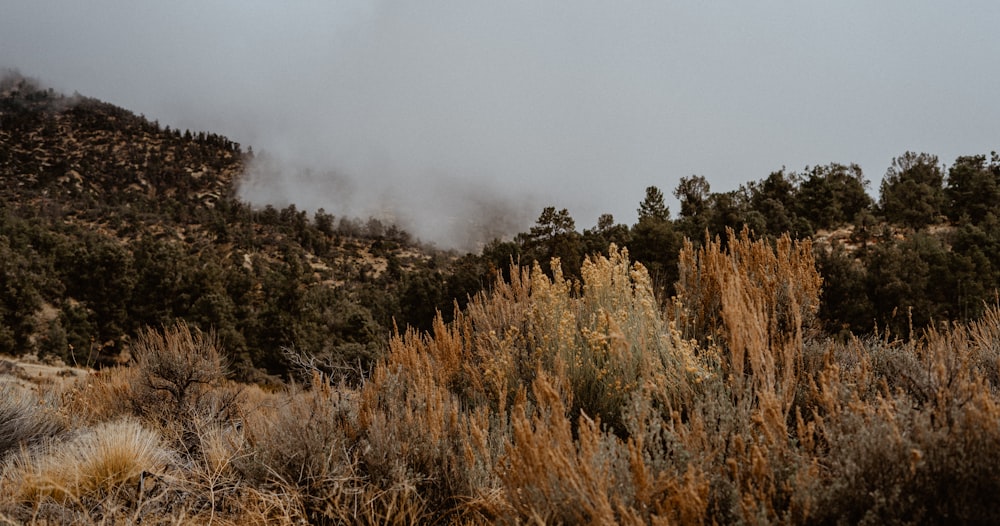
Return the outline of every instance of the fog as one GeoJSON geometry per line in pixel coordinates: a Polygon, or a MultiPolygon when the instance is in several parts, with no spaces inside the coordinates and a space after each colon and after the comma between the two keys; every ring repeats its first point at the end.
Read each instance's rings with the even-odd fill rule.
{"type": "Polygon", "coordinates": [[[704,175],[716,190],[729,190],[783,167],[798,171],[808,165],[857,162],[876,188],[892,158],[908,150],[932,152],[949,164],[958,155],[987,153],[1000,144],[1000,67],[1000,39],[995,28],[1000,6],[994,2],[945,3],[890,1],[709,3],[426,0],[419,2],[344,1],[140,3],[121,1],[6,1],[0,19],[0,67],[13,67],[60,90],[101,98],[175,127],[222,133],[258,153],[239,187],[242,197],[254,203],[321,208],[337,216],[383,217],[440,246],[470,248],[486,238],[527,229],[544,206],[568,207],[579,228],[591,227],[600,213],[613,213],[619,222],[631,223],[646,186],[657,185],[668,195],[681,176],[704,175]]]}

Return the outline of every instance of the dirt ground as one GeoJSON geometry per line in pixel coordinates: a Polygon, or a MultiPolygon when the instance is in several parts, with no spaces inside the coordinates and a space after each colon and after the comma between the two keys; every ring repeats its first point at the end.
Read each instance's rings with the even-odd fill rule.
{"type": "Polygon", "coordinates": [[[4,355],[0,355],[0,383],[13,382],[23,386],[31,388],[36,386],[58,384],[65,386],[88,377],[94,371],[87,369],[68,366],[61,362],[44,363],[31,356],[17,358],[4,355]]]}

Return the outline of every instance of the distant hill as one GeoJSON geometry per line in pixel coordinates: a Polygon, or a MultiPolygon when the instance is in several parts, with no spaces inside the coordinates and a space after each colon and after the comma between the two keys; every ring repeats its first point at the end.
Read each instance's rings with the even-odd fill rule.
{"type": "Polygon", "coordinates": [[[22,77],[12,75],[0,81],[0,284],[0,352],[51,354],[80,365],[127,359],[128,339],[145,326],[163,326],[181,318],[205,330],[217,330],[238,369],[248,377],[287,374],[291,357],[315,361],[355,378],[379,355],[393,324],[429,325],[437,307],[452,305],[441,291],[447,282],[444,272],[457,256],[416,246],[405,231],[374,219],[339,218],[321,211],[310,216],[294,207],[254,209],[236,199],[234,188],[249,157],[239,144],[217,134],[172,129],[113,105],[79,95],[63,96],[22,77]]]}
{"type": "Polygon", "coordinates": [[[0,80],[0,353],[53,355],[80,365],[127,360],[130,338],[148,326],[162,327],[180,319],[199,329],[217,331],[236,370],[246,379],[285,377],[304,363],[358,381],[383,352],[391,332],[409,327],[429,330],[438,312],[446,322],[477,293],[488,287],[514,263],[579,280],[584,260],[595,253],[610,254],[612,245],[627,248],[630,258],[649,269],[659,301],[668,306],[679,276],[678,254],[686,241],[694,244],[744,228],[773,241],[783,234],[814,241],[816,265],[824,279],[818,325],[829,336],[882,332],[915,336],[928,324],[977,319],[996,298],[1000,284],[1000,155],[961,156],[948,168],[933,155],[907,152],[894,160],[881,183],[877,202],[868,193],[869,182],[858,166],[833,163],[796,172],[781,170],[728,192],[712,192],[704,176],[682,177],[673,192],[682,205],[673,218],[658,187],[648,187],[635,225],[618,224],[606,213],[594,227],[579,229],[566,209],[546,206],[528,232],[486,244],[480,254],[460,254],[421,247],[404,230],[373,218],[336,217],[321,210],[309,215],[293,206],[254,208],[236,198],[234,190],[250,157],[236,142],[209,132],[170,129],[127,110],[83,96],[63,96],[15,74],[0,80]]]}
{"type": "Polygon", "coordinates": [[[37,88],[27,79],[16,82],[7,81],[0,94],[0,112],[4,116],[0,138],[3,144],[0,176],[10,183],[3,188],[4,197],[31,198],[33,205],[48,201],[64,202],[100,202],[111,205],[129,202],[162,203],[165,199],[190,206],[207,205],[233,195],[233,182],[243,170],[243,156],[239,145],[219,135],[169,129],[113,105],[80,96],[67,97],[37,88]]]}

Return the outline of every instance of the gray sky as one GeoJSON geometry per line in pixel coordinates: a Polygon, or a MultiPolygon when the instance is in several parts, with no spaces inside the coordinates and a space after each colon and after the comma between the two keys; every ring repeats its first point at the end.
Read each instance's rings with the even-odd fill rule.
{"type": "Polygon", "coordinates": [[[390,214],[421,237],[446,246],[467,243],[466,230],[491,223],[515,231],[527,228],[545,205],[569,208],[580,229],[593,226],[599,213],[612,212],[619,222],[632,223],[646,186],[657,185],[669,195],[681,176],[704,175],[716,190],[729,190],[783,167],[793,170],[833,162],[860,164],[875,191],[892,158],[910,149],[936,154],[949,166],[957,155],[989,153],[1000,146],[1000,1],[931,2],[918,0],[699,2],[497,0],[345,1],[233,1],[5,0],[0,11],[0,67],[15,68],[58,90],[101,98],[175,127],[219,132],[269,155],[248,174],[243,196],[255,202],[293,203],[339,215],[390,214]]]}

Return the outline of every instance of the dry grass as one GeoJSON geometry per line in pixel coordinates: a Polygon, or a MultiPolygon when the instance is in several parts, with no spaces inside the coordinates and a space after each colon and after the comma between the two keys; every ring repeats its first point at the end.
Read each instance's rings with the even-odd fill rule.
{"type": "Polygon", "coordinates": [[[305,385],[274,392],[228,384],[213,340],[180,326],[145,335],[138,364],[102,372],[63,396],[47,396],[56,407],[39,412],[30,398],[7,403],[24,421],[0,420],[22,437],[0,480],[0,522],[283,524],[689,524],[708,523],[791,524],[1000,522],[994,502],[1000,483],[1000,308],[990,308],[980,322],[927,332],[923,338],[906,342],[874,339],[841,344],[819,338],[811,328],[820,287],[809,245],[782,239],[771,245],[731,231],[725,245],[716,239],[697,250],[687,244],[681,258],[681,281],[669,314],[659,311],[644,268],[631,265],[624,250],[587,260],[579,283],[562,278],[554,261],[552,279],[536,270],[513,270],[511,280],[478,297],[447,326],[439,319],[430,333],[405,332],[390,339],[389,352],[360,389],[334,384],[318,373],[305,385]],[[48,415],[71,427],[68,435],[41,424],[48,415]]]}
{"type": "Polygon", "coordinates": [[[14,461],[13,478],[18,481],[17,493],[20,499],[28,501],[53,500],[62,503],[106,496],[118,491],[126,491],[137,485],[142,473],[162,474],[169,460],[169,455],[158,436],[134,421],[123,420],[101,424],[65,442],[53,444],[41,452],[29,453],[14,461]]]}
{"type": "Polygon", "coordinates": [[[62,421],[55,413],[49,401],[34,392],[15,383],[0,383],[0,461],[8,454],[23,448],[29,448],[36,444],[59,434],[64,428],[62,421]]]}

